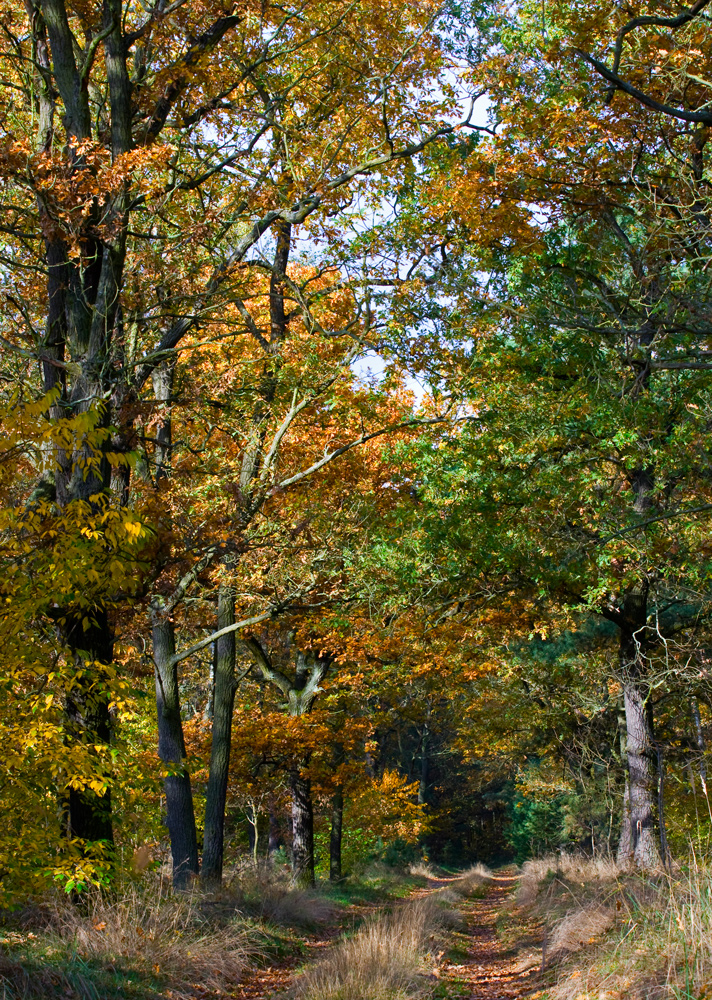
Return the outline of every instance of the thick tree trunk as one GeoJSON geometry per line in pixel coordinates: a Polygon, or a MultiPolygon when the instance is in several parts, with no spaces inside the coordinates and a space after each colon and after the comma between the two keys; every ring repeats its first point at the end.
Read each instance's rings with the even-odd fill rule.
{"type": "MultiPolygon", "coordinates": [[[[152,632],[158,726],[158,754],[163,762],[173,766],[165,779],[166,818],[171,844],[173,867],[173,886],[178,889],[185,889],[198,874],[198,853],[195,817],[190,778],[186,765],[186,755],[180,708],[177,666],[173,661],[175,653],[175,638],[174,627],[169,615],[164,614],[160,599],[156,599],[152,608],[153,617],[152,632]]],[[[153,381],[156,398],[166,404],[156,432],[156,484],[169,475],[172,452],[172,434],[170,412],[175,363],[171,357],[154,371],[153,381]]]]}
{"type": "Polygon", "coordinates": [[[647,615],[647,586],[644,582],[640,587],[630,591],[625,595],[620,631],[620,671],[623,688],[626,722],[626,746],[628,763],[631,841],[630,857],[637,866],[644,869],[654,868],[660,863],[654,821],[656,786],[654,757],[655,753],[652,729],[652,718],[647,702],[649,687],[646,681],[647,665],[645,657],[645,642],[647,615]]]}
{"type": "Polygon", "coordinates": [[[653,748],[643,692],[639,683],[631,679],[624,686],[627,732],[627,749],[630,785],[629,789],[631,836],[631,855],[634,862],[642,868],[651,868],[656,866],[660,861],[656,843],[654,824],[655,783],[652,758],[653,748]]]}
{"type": "MultiPolygon", "coordinates": [[[[215,888],[221,886],[224,852],[224,826],[230,755],[233,710],[235,693],[235,633],[233,632],[216,640],[211,753],[209,776],[206,795],[204,841],[201,874],[201,881],[205,888],[215,888]]],[[[218,599],[217,631],[234,624],[234,593],[230,588],[220,587],[218,599]]]]}
{"type": "Polygon", "coordinates": [[[632,851],[629,769],[627,751],[626,724],[624,707],[622,703],[619,708],[618,723],[619,735],[620,757],[624,775],[624,786],[621,821],[621,826],[617,852],[617,861],[620,866],[630,864],[632,851]]]}
{"type": "Polygon", "coordinates": [[[152,630],[159,740],[158,749],[160,759],[172,769],[165,779],[166,819],[170,837],[173,865],[173,884],[176,889],[186,888],[198,873],[198,854],[196,828],[190,777],[185,765],[185,747],[180,712],[177,667],[172,661],[175,651],[174,624],[156,613],[152,630]]]}
{"type": "Polygon", "coordinates": [[[624,684],[624,694],[626,715],[631,841],[630,855],[635,864],[644,869],[654,868],[660,860],[656,842],[654,822],[655,784],[653,764],[653,745],[643,687],[638,677],[628,677],[624,684]]]}
{"type": "Polygon", "coordinates": [[[305,773],[308,763],[308,759],[294,764],[290,772],[290,782],[292,797],[292,832],[293,836],[292,853],[292,879],[295,885],[309,887],[315,884],[314,842],[313,835],[313,809],[310,780],[305,773]]]}
{"type": "Polygon", "coordinates": [[[331,805],[330,855],[330,881],[335,882],[342,881],[342,841],[344,798],[342,786],[338,786],[332,798],[331,805]]]}

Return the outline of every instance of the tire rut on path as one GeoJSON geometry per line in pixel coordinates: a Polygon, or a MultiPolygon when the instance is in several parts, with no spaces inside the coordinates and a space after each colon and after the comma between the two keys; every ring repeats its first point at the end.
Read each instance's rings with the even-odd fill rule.
{"type": "Polygon", "coordinates": [[[483,898],[467,900],[461,908],[467,922],[466,936],[469,940],[467,960],[461,964],[445,962],[441,967],[441,979],[445,982],[464,984],[472,992],[455,994],[471,1000],[516,1000],[530,994],[533,987],[532,972],[522,972],[519,960],[509,952],[498,938],[496,924],[497,915],[510,898],[516,885],[516,874],[514,868],[501,870],[493,876],[483,898]]]}

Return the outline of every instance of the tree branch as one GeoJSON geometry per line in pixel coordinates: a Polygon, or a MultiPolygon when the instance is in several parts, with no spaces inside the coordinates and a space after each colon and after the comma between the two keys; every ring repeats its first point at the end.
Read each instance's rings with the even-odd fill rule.
{"type": "Polygon", "coordinates": [[[289,698],[289,694],[293,686],[287,677],[273,666],[272,662],[259,641],[252,636],[242,641],[244,645],[250,653],[255,663],[260,670],[265,680],[266,680],[276,685],[286,698],[289,698]]]}
{"type": "Polygon", "coordinates": [[[653,26],[666,27],[674,29],[683,26],[696,17],[708,4],[711,0],[699,0],[686,11],[676,17],[671,18],[659,17],[652,15],[639,16],[632,19],[620,29],[616,37],[613,66],[613,74],[618,72],[624,39],[627,34],[639,27],[646,26],[653,26]]]}
{"type": "Polygon", "coordinates": [[[175,102],[189,84],[189,70],[196,66],[202,57],[216,47],[227,32],[241,22],[242,15],[230,15],[219,19],[200,36],[173,68],[174,76],[156,105],[145,128],[144,141],[147,145],[154,141],[160,133],[175,102]]]}
{"type": "Polygon", "coordinates": [[[285,605],[277,605],[260,614],[233,624],[215,632],[184,650],[175,654],[171,659],[171,664],[176,664],[187,658],[224,636],[259,623],[268,619],[281,610],[285,605]]]}
{"type": "Polygon", "coordinates": [[[317,471],[336,458],[367,442],[390,432],[411,427],[432,425],[447,420],[446,415],[426,420],[415,419],[384,427],[370,433],[365,434],[328,454],[305,470],[283,480],[274,486],[270,492],[273,495],[284,489],[301,481],[317,471]]]}
{"type": "Polygon", "coordinates": [[[691,112],[661,103],[623,80],[603,63],[586,53],[577,49],[576,52],[602,76],[616,88],[631,96],[640,103],[652,110],[690,123],[712,126],[712,112],[697,111],[691,112]]]}

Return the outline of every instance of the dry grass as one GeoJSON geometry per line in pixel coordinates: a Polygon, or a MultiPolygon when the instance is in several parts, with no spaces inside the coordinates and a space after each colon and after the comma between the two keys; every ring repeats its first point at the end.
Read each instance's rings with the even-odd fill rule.
{"type": "Polygon", "coordinates": [[[484,864],[477,864],[462,872],[458,877],[450,886],[462,896],[467,896],[471,895],[492,881],[492,873],[484,864]]]}
{"type": "Polygon", "coordinates": [[[556,924],[550,939],[550,949],[551,957],[559,957],[566,953],[572,953],[595,942],[595,940],[614,926],[616,919],[616,908],[597,902],[593,902],[587,905],[573,910],[556,924]]]}
{"type": "Polygon", "coordinates": [[[672,872],[659,871],[646,875],[618,867],[611,859],[590,859],[564,855],[525,863],[517,901],[532,923],[542,921],[549,926],[548,952],[553,980],[547,995],[553,1000],[690,1000],[712,996],[712,869],[694,859],[672,872]]]}
{"type": "Polygon", "coordinates": [[[492,877],[484,866],[477,865],[442,887],[399,905],[390,914],[377,914],[364,922],[354,935],[335,946],[323,961],[303,974],[297,985],[297,996],[303,1000],[406,1000],[423,995],[426,977],[441,956],[442,929],[459,925],[462,919],[456,907],[463,897],[473,894],[492,877]]]}
{"type": "Polygon", "coordinates": [[[622,871],[613,858],[605,856],[591,858],[583,855],[565,854],[547,855],[543,857],[526,861],[522,867],[517,893],[517,902],[523,906],[530,906],[535,903],[542,883],[552,876],[574,883],[582,885],[589,883],[600,885],[606,885],[616,882],[622,871]]]}
{"type": "Polygon", "coordinates": [[[297,995],[305,1000],[391,1000],[417,995],[430,954],[430,948],[441,919],[439,906],[430,896],[400,905],[393,913],[369,918],[352,938],[342,941],[323,961],[306,972],[299,982],[297,995]]]}
{"type": "Polygon", "coordinates": [[[712,869],[701,866],[694,857],[686,873],[668,879],[668,903],[662,922],[666,930],[666,951],[668,958],[668,983],[684,984],[688,992],[694,991],[696,995],[709,994],[712,983],[712,869]]]}
{"type": "Polygon", "coordinates": [[[196,885],[194,891],[175,895],[168,879],[155,872],[123,883],[118,894],[90,894],[79,907],[62,894],[46,899],[43,904],[9,916],[0,938],[0,994],[2,1000],[75,997],[85,1000],[100,1000],[131,995],[170,996],[175,1000],[200,996],[232,995],[251,959],[274,940],[274,927],[265,935],[261,922],[310,928],[335,919],[337,907],[320,893],[290,888],[288,874],[266,866],[256,869],[251,865],[234,874],[231,884],[217,894],[203,894],[196,885]]]}
{"type": "Polygon", "coordinates": [[[427,863],[421,860],[420,862],[414,863],[408,866],[408,871],[409,875],[430,879],[436,878],[436,875],[432,867],[427,863]]]}
{"type": "Polygon", "coordinates": [[[63,899],[55,900],[49,912],[49,931],[54,938],[69,945],[84,960],[97,960],[106,965],[119,965],[153,976],[167,975],[170,979],[173,997],[194,997],[193,985],[219,993],[238,981],[251,956],[256,952],[254,933],[237,914],[223,924],[207,919],[202,905],[203,898],[198,892],[176,896],[160,881],[127,887],[118,897],[110,898],[98,893],[89,897],[85,905],[80,908],[63,899]]]}
{"type": "Polygon", "coordinates": [[[242,870],[230,883],[227,893],[234,898],[239,909],[266,921],[298,927],[311,928],[330,923],[335,919],[337,907],[316,889],[308,890],[291,887],[289,873],[276,871],[270,864],[242,870]]]}

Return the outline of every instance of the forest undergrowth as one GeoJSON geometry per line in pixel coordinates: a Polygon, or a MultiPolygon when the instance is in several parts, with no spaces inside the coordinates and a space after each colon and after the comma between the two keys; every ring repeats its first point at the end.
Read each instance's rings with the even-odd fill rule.
{"type": "Polygon", "coordinates": [[[0,937],[0,989],[3,1000],[73,997],[79,1000],[228,997],[272,997],[293,1000],[423,1000],[488,995],[506,966],[508,995],[541,1000],[707,1000],[712,986],[712,870],[692,854],[686,863],[644,874],[618,865],[613,858],[559,853],[525,861],[518,874],[515,892],[499,900],[489,899],[499,876],[479,864],[457,875],[414,864],[407,872],[376,863],[359,876],[334,884],[322,881],[312,890],[291,887],[287,871],[265,865],[234,871],[221,893],[173,892],[159,871],[128,881],[112,894],[93,893],[78,902],[67,895],[47,897],[35,905],[4,914],[0,937]],[[484,913],[477,899],[494,907],[498,960],[478,934],[484,913]]]}
{"type": "Polygon", "coordinates": [[[264,864],[234,872],[221,893],[172,893],[169,878],[158,872],[127,882],[110,895],[94,892],[77,903],[65,894],[50,896],[33,906],[4,914],[0,935],[0,994],[4,1000],[75,997],[79,1000],[168,997],[172,1000],[240,996],[241,985],[259,970],[283,968],[296,971],[290,995],[308,1000],[347,1000],[421,997],[432,993],[434,967],[447,948],[447,929],[459,925],[458,901],[477,892],[488,878],[487,870],[479,865],[425,893],[434,875],[426,866],[414,866],[408,873],[377,864],[358,877],[335,885],[321,881],[311,891],[290,886],[288,872],[264,864]],[[322,961],[310,960],[310,948],[315,943],[331,945],[322,961]]]}
{"type": "Polygon", "coordinates": [[[618,865],[613,858],[554,854],[524,862],[514,900],[499,914],[498,929],[504,944],[518,954],[518,967],[522,972],[537,965],[542,969],[540,988],[530,995],[551,1000],[615,1000],[619,998],[705,1000],[712,989],[712,869],[693,854],[686,862],[644,874],[618,865]]]}

